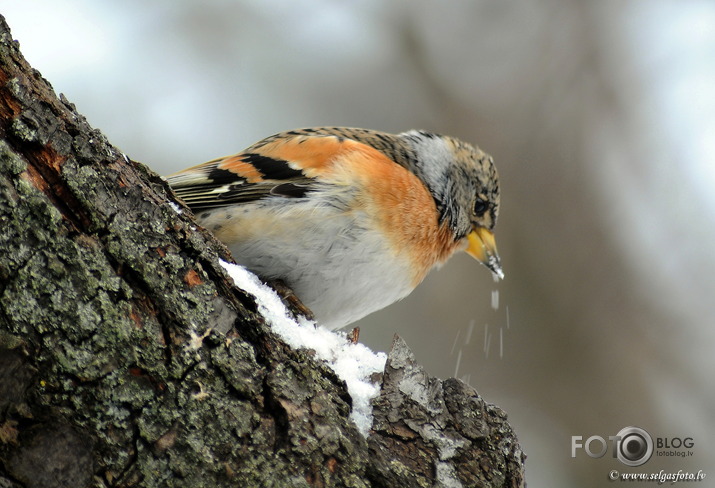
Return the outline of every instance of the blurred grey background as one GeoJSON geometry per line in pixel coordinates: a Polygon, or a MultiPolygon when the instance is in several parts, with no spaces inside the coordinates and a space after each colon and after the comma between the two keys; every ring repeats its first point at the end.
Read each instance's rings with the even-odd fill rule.
{"type": "Polygon", "coordinates": [[[276,131],[315,125],[357,126],[395,132],[417,127],[457,136],[478,145],[494,156],[502,179],[502,209],[496,235],[507,279],[498,284],[468,255],[458,256],[428,278],[408,299],[361,321],[361,341],[378,350],[388,350],[394,333],[404,337],[428,372],[439,377],[460,376],[489,401],[506,409],[528,456],[526,477],[531,487],[593,487],[609,485],[608,472],[704,471],[715,479],[715,162],[715,2],[709,1],[423,1],[178,1],[4,0],[1,10],[28,60],[124,153],[163,174],[237,151],[276,131]],[[628,468],[609,456],[593,460],[582,451],[571,458],[571,436],[612,435],[629,425],[643,427],[654,437],[694,437],[693,457],[655,457],[639,468],[628,468]]]}

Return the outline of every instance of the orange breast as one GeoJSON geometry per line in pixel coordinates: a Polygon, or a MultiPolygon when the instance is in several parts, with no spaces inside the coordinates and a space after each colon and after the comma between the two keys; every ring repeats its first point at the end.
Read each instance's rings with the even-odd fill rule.
{"type": "Polygon", "coordinates": [[[414,276],[415,284],[419,283],[434,265],[442,263],[458,249],[460,243],[455,243],[447,226],[439,224],[437,208],[433,198],[422,182],[411,172],[395,163],[380,152],[364,144],[360,144],[333,162],[333,171],[336,179],[346,181],[359,182],[362,204],[367,213],[375,217],[381,229],[388,238],[395,253],[402,255],[407,254],[414,267],[414,276]]]}

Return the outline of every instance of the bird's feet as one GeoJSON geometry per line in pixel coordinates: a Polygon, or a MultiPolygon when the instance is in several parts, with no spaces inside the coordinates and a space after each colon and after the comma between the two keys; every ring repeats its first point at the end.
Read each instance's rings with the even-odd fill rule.
{"type": "Polygon", "coordinates": [[[281,299],[285,306],[295,315],[300,315],[311,321],[315,320],[314,314],[309,308],[304,305],[291,288],[286,285],[283,281],[279,279],[270,280],[266,283],[273,288],[281,299]]]}

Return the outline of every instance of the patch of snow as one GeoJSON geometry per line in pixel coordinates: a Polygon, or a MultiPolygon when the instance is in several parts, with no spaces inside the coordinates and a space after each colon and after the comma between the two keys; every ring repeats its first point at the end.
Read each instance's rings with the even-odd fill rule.
{"type": "Polygon", "coordinates": [[[170,201],[168,202],[172,209],[179,215],[181,215],[183,211],[183,209],[175,202],[170,201]]]}
{"type": "Polygon", "coordinates": [[[351,418],[363,436],[367,436],[372,424],[372,411],[371,400],[380,393],[379,386],[370,379],[373,373],[383,373],[387,357],[385,353],[375,353],[362,344],[353,344],[348,342],[344,333],[330,331],[304,318],[294,320],[275,291],[260,281],[259,278],[242,266],[220,260],[220,264],[232,278],[237,286],[255,297],[259,312],[264,316],[275,332],[289,345],[294,348],[304,348],[314,350],[317,358],[327,363],[346,384],[353,403],[351,418]]]}

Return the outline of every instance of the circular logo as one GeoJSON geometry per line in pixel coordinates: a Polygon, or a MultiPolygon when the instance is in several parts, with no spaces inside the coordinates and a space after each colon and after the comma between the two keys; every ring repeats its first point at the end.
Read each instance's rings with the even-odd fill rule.
{"type": "Polygon", "coordinates": [[[621,429],[617,435],[619,438],[617,446],[617,457],[620,462],[628,466],[639,466],[645,463],[651,458],[653,451],[653,442],[651,437],[648,432],[643,429],[631,426],[621,429]]]}

